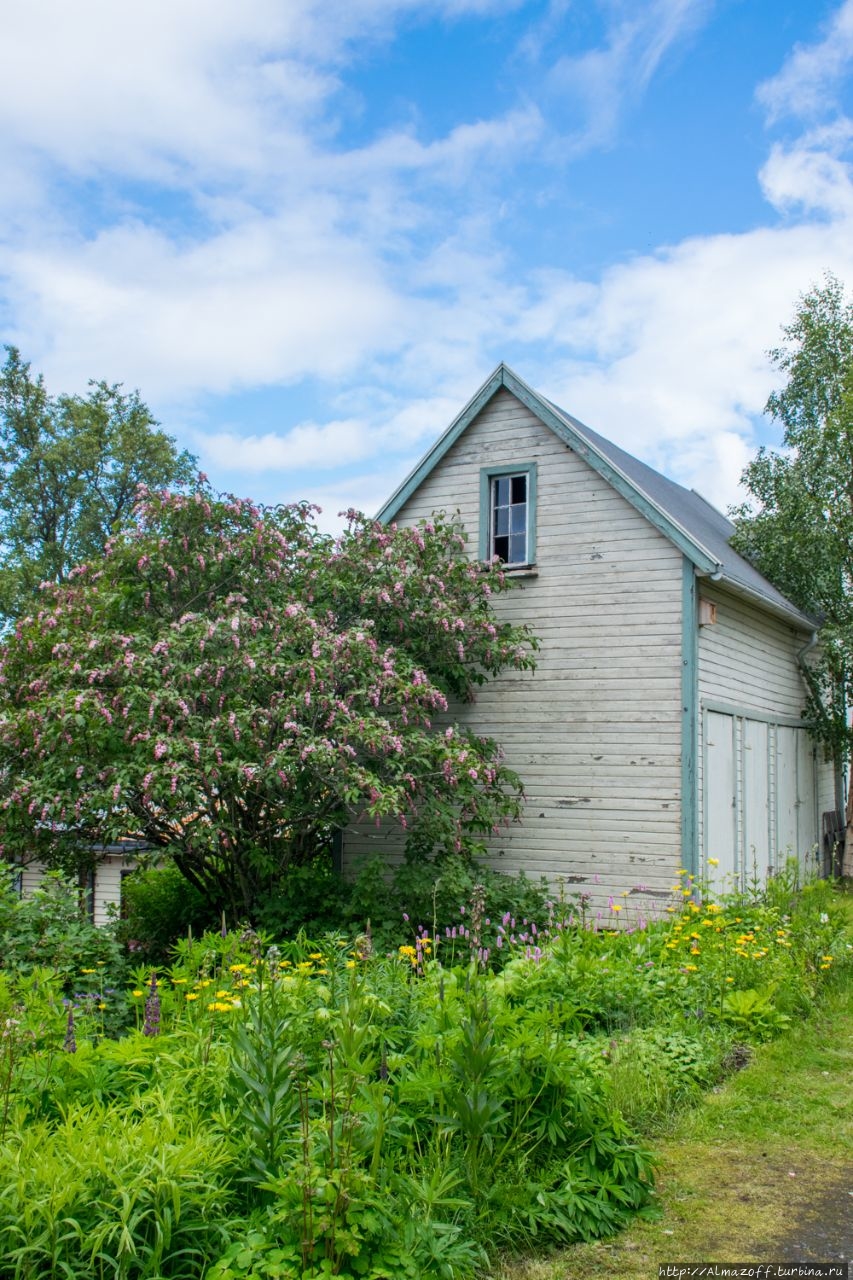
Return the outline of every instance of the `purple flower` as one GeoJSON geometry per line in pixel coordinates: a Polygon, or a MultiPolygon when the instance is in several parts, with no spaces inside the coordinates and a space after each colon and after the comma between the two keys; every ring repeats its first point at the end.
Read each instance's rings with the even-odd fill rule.
{"type": "Polygon", "coordinates": [[[143,1032],[145,1036],[153,1037],[160,1034],[160,1018],[161,1014],[160,1001],[157,984],[156,971],[152,971],[149,993],[146,999],[143,1032]]]}
{"type": "Polygon", "coordinates": [[[76,1053],[77,1047],[75,1032],[73,1007],[69,1007],[67,1017],[67,1027],[63,1047],[64,1051],[70,1053],[76,1053]]]}

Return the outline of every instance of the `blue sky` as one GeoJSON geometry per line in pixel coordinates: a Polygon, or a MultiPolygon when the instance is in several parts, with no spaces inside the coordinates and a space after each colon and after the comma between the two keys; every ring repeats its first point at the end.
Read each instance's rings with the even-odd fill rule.
{"type": "Polygon", "coordinates": [[[155,0],[129,7],[107,0],[30,0],[5,14],[0,74],[0,338],[17,345],[54,390],[83,390],[91,376],[136,386],[166,428],[195,453],[216,487],[270,502],[308,498],[321,504],[330,528],[343,507],[377,508],[500,360],[587,424],[723,506],[737,499],[739,474],[758,444],[778,438],[760,411],[777,378],[766,356],[802,294],[828,270],[853,284],[852,94],[853,0],[400,0],[155,0]]]}

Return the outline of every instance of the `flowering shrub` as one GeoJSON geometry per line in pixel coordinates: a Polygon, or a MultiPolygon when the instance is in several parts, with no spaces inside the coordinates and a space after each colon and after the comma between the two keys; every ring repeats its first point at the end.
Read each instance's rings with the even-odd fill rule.
{"type": "Polygon", "coordinates": [[[134,526],[109,541],[102,559],[79,567],[62,586],[46,586],[41,609],[19,622],[0,650],[0,853],[73,865],[82,848],[132,835],[170,853],[182,874],[231,919],[254,920],[294,867],[329,851],[333,831],[355,817],[400,819],[417,852],[476,851],[485,835],[520,812],[520,781],[503,763],[498,745],[444,719],[450,699],[469,699],[480,682],[504,668],[530,667],[535,643],[526,629],[496,620],[490,598],[508,585],[498,565],[486,569],[467,560],[459,522],[439,518],[413,529],[386,528],[352,513],[347,530],[337,541],[320,534],[308,505],[262,510],[245,501],[149,492],[139,499],[134,526]]]}

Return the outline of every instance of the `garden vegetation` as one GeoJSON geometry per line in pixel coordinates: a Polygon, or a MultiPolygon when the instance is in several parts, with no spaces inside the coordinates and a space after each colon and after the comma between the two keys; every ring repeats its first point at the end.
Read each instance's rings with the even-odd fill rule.
{"type": "Polygon", "coordinates": [[[408,924],[409,938],[391,949],[376,947],[369,932],[273,942],[251,930],[214,932],[176,944],[168,964],[130,969],[109,933],[93,929],[77,917],[73,890],[57,877],[27,900],[7,886],[0,897],[0,928],[8,941],[0,984],[0,1168],[0,1275],[3,1280],[206,1277],[210,1280],[460,1278],[482,1273],[496,1253],[608,1236],[636,1215],[655,1213],[653,1159],[647,1144],[672,1111],[748,1058],[751,1044],[770,1038],[812,1006],[828,973],[850,963],[851,949],[829,884],[800,885],[793,870],[759,891],[711,900],[704,885],[682,872],[659,919],[640,915],[643,895],[627,893],[593,916],[582,899],[551,901],[538,920],[492,910],[478,886],[448,915],[408,924]]]}

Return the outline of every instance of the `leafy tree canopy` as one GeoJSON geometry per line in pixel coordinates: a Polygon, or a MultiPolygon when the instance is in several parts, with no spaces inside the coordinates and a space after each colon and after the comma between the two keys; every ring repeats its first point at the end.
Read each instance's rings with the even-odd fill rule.
{"type": "Polygon", "coordinates": [[[735,545],[796,604],[822,621],[820,655],[810,669],[810,712],[820,736],[839,762],[850,758],[853,744],[846,711],[853,693],[853,306],[838,279],[830,275],[802,298],[792,323],[783,329],[786,344],[770,353],[779,369],[788,376],[784,387],[770,396],[766,409],[783,426],[782,451],[761,449],[742,477],[751,499],[734,513],[737,526],[735,545]]]}
{"type": "Polygon", "coordinates": [[[288,871],[327,846],[330,832],[357,816],[396,816],[409,830],[410,851],[476,850],[483,835],[520,812],[520,780],[502,764],[499,746],[451,722],[449,700],[471,698],[477,684],[504,668],[530,668],[535,643],[526,629],[497,621],[490,597],[507,586],[500,568],[469,563],[458,522],[442,518],[413,529],[387,528],[351,513],[347,531],[336,541],[319,533],[309,506],[262,509],[234,498],[147,492],[136,505],[134,523],[111,539],[103,556],[75,568],[66,582],[46,587],[40,609],[20,620],[0,651],[0,832],[5,853],[71,866],[90,845],[132,835],[170,852],[182,873],[215,905],[251,920],[288,871]]]}
{"type": "Polygon", "coordinates": [[[112,531],[129,518],[140,483],[152,487],[191,487],[195,482],[195,459],[185,452],[179,453],[172,438],[160,430],[136,392],[125,394],[120,386],[94,381],[88,396],[48,396],[42,377],[34,378],[15,347],[6,347],[7,358],[0,372],[0,618],[12,619],[28,606],[42,580],[64,581],[73,565],[101,552],[112,531]]]}

